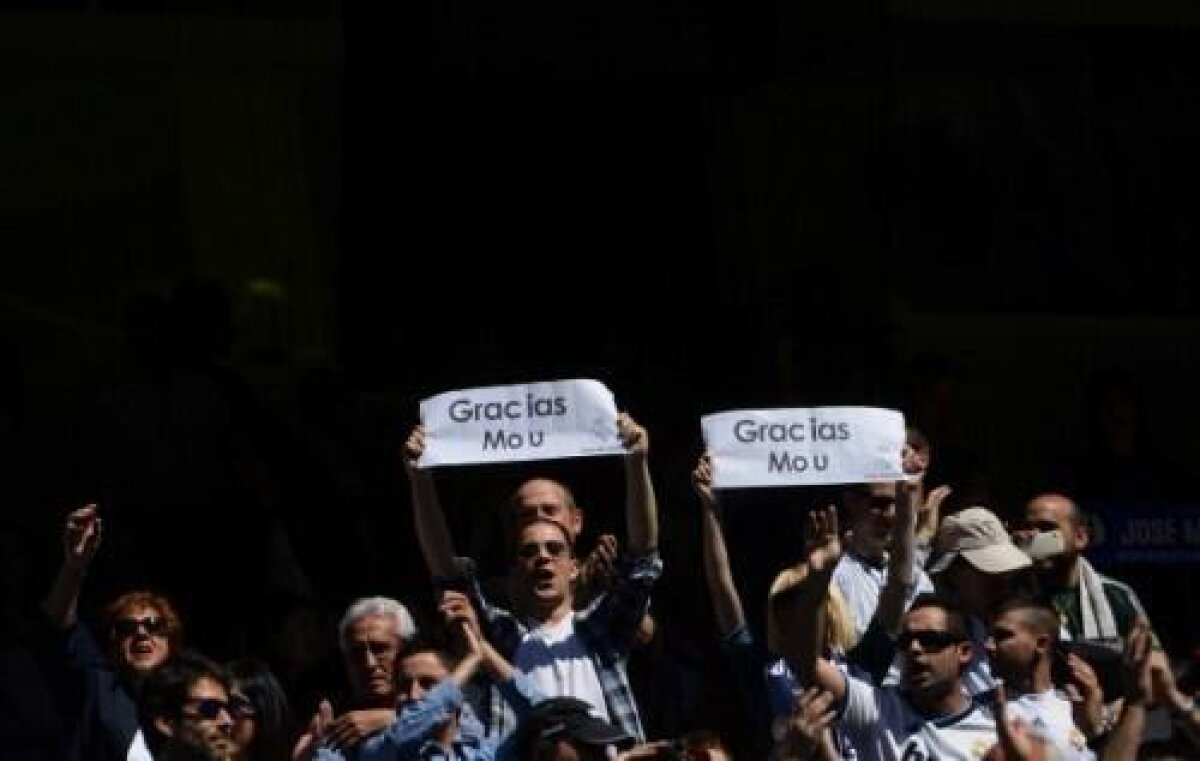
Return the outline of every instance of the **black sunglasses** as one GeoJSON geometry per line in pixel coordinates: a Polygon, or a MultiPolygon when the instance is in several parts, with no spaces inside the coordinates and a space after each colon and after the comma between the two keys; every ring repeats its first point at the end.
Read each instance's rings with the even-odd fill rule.
{"type": "Polygon", "coordinates": [[[216,720],[224,710],[232,719],[240,716],[234,704],[226,701],[214,698],[203,698],[201,699],[188,699],[184,705],[195,705],[195,710],[191,714],[184,712],[185,716],[207,720],[216,720]]]}
{"type": "Polygon", "coordinates": [[[966,640],[962,635],[947,631],[938,631],[927,630],[923,631],[903,631],[897,641],[897,647],[901,650],[907,650],[913,642],[917,642],[925,652],[939,651],[966,640]]]}
{"type": "Polygon", "coordinates": [[[118,637],[124,637],[135,636],[140,630],[144,629],[146,633],[152,636],[160,636],[165,635],[167,627],[164,618],[153,616],[138,618],[126,617],[115,620],[112,627],[114,634],[118,637]]]}
{"type": "Polygon", "coordinates": [[[567,543],[561,540],[549,540],[544,542],[531,541],[523,543],[519,546],[517,554],[522,559],[532,559],[538,557],[543,548],[553,558],[558,558],[562,557],[567,553],[568,547],[567,543]]]}

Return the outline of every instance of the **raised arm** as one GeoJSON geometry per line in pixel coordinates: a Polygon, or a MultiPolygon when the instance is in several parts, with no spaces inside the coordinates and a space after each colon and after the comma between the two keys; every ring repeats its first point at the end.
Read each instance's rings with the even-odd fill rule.
{"type": "Polygon", "coordinates": [[[896,512],[888,565],[888,578],[880,593],[874,616],[887,634],[894,639],[898,635],[907,604],[917,583],[915,572],[915,559],[917,516],[910,494],[901,481],[896,486],[896,512]]]}
{"type": "Polygon", "coordinates": [[[626,413],[621,413],[617,420],[618,433],[626,450],[624,462],[626,475],[626,518],[629,553],[635,557],[642,556],[657,549],[658,537],[657,505],[648,465],[649,441],[647,431],[626,413]]]}
{"type": "Polygon", "coordinates": [[[435,578],[447,578],[455,574],[453,543],[438,496],[432,473],[418,464],[425,447],[425,432],[423,426],[419,425],[414,428],[403,447],[402,459],[410,484],[415,524],[417,537],[430,574],[435,578]]]}
{"type": "Polygon", "coordinates": [[[807,528],[807,575],[796,585],[779,591],[769,602],[773,607],[780,630],[783,654],[803,687],[816,686],[833,694],[835,701],[840,703],[847,689],[845,678],[836,666],[822,656],[825,632],[827,628],[825,603],[834,569],[842,556],[842,546],[839,538],[836,508],[831,506],[811,514],[807,528]]]}
{"type": "Polygon", "coordinates": [[[1145,618],[1138,618],[1128,635],[1123,662],[1123,671],[1125,686],[1125,697],[1119,718],[1100,755],[1100,761],[1134,761],[1137,757],[1146,722],[1147,704],[1153,693],[1152,677],[1153,657],[1151,629],[1145,618]]]}
{"type": "Polygon", "coordinates": [[[65,523],[62,537],[63,559],[51,588],[41,604],[42,611],[58,629],[67,629],[74,625],[77,619],[77,606],[84,576],[100,544],[102,536],[102,523],[96,504],[90,504],[69,514],[65,523]]]}
{"type": "Polygon", "coordinates": [[[702,456],[692,474],[692,482],[701,506],[703,564],[710,598],[719,632],[722,637],[727,637],[745,625],[745,618],[742,603],[734,582],[721,523],[720,508],[716,501],[712,486],[712,460],[707,454],[702,456]]]}

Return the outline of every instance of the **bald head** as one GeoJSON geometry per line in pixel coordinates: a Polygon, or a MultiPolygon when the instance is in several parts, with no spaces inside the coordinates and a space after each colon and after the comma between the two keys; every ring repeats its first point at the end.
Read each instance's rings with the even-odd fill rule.
{"type": "Polygon", "coordinates": [[[1082,525],[1081,514],[1076,503],[1068,497],[1062,494],[1054,492],[1047,492],[1035,496],[1026,507],[1026,520],[1031,519],[1035,515],[1051,518],[1057,523],[1069,524],[1073,528],[1082,525]]]}
{"type": "Polygon", "coordinates": [[[1061,555],[1042,564],[1043,569],[1057,567],[1059,571],[1066,572],[1076,563],[1078,557],[1087,548],[1089,541],[1089,533],[1081,512],[1075,502],[1063,494],[1052,492],[1046,492],[1036,496],[1027,504],[1021,528],[1022,533],[1060,531],[1063,539],[1063,551],[1061,555]]]}
{"type": "Polygon", "coordinates": [[[582,529],[583,517],[571,491],[561,483],[547,478],[534,478],[523,483],[514,493],[509,501],[509,512],[514,524],[514,529],[536,520],[541,519],[558,523],[566,529],[572,541],[577,539],[582,529]]]}

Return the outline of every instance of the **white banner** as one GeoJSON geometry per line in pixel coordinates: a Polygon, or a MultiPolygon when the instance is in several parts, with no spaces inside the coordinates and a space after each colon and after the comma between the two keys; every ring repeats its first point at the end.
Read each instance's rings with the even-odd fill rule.
{"type": "Polygon", "coordinates": [[[711,414],[702,418],[703,438],[713,461],[714,488],[723,488],[813,485],[891,481],[903,478],[901,458],[905,437],[904,417],[900,412],[870,407],[821,407],[734,411],[711,414]]]}
{"type": "Polygon", "coordinates": [[[423,400],[420,406],[421,420],[425,427],[425,450],[420,462],[421,467],[475,463],[506,462],[617,454],[624,453],[616,428],[617,411],[613,395],[602,383],[592,380],[562,380],[542,383],[475,388],[445,393],[423,400]]]}

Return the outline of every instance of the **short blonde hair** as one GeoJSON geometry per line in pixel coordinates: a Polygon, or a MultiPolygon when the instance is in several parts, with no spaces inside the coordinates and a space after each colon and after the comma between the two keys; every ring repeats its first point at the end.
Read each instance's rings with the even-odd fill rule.
{"type": "MultiPolygon", "coordinates": [[[[853,613],[843,596],[835,585],[830,585],[825,598],[826,628],[821,643],[827,650],[846,653],[858,642],[853,613]]],[[[766,616],[766,634],[768,651],[775,654],[782,652],[782,636],[772,602],[775,597],[798,586],[808,576],[808,566],[803,562],[782,571],[776,576],[770,588],[766,616]]]]}

